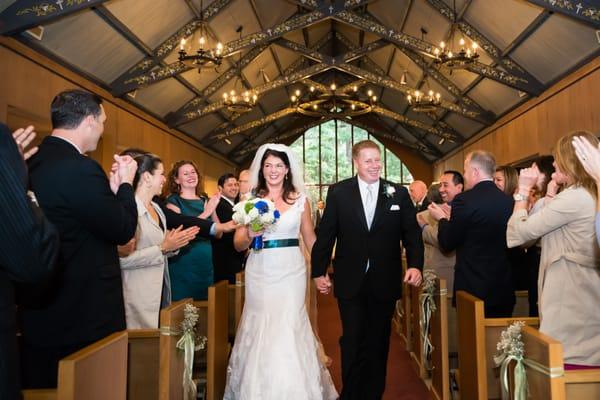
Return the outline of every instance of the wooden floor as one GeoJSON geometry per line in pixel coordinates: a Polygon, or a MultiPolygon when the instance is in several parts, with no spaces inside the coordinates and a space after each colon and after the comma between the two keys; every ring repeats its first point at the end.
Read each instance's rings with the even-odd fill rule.
{"type": "MultiPolygon", "coordinates": [[[[427,400],[431,398],[423,381],[418,378],[411,365],[409,353],[402,348],[399,336],[394,331],[392,334],[388,363],[386,389],[383,400],[427,400]]],[[[323,343],[326,353],[334,360],[330,370],[336,387],[340,392],[341,384],[340,352],[338,341],[341,334],[341,325],[336,301],[332,294],[326,295],[318,294],[318,317],[319,335],[323,343]]]]}

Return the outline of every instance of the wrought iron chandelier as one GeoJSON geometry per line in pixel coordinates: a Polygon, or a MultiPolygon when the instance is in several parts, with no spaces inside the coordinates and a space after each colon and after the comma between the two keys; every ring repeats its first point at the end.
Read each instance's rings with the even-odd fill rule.
{"type": "MultiPolygon", "coordinates": [[[[252,89],[248,90],[244,88],[241,69],[241,53],[240,51],[237,67],[237,75],[232,89],[223,93],[223,101],[228,111],[229,111],[235,114],[242,114],[250,111],[255,106],[258,99],[258,95],[256,91],[252,89]]],[[[236,30],[242,38],[242,25],[236,30]]]]}
{"type": "Polygon", "coordinates": [[[322,92],[318,92],[314,86],[310,85],[308,91],[304,93],[299,89],[296,89],[294,93],[290,98],[291,106],[295,108],[297,113],[313,117],[331,116],[333,114],[338,117],[353,117],[365,114],[371,112],[373,106],[377,101],[377,97],[370,88],[363,94],[355,84],[348,92],[339,91],[336,84],[332,83],[326,91],[322,92]]]}
{"type": "Polygon", "coordinates": [[[412,111],[419,112],[431,112],[436,110],[441,104],[441,94],[430,89],[427,83],[427,78],[424,79],[424,84],[428,88],[422,91],[418,89],[410,90],[407,95],[407,100],[412,111]]]}
{"type": "Polygon", "coordinates": [[[202,0],[200,3],[200,15],[201,25],[197,32],[199,36],[198,43],[199,47],[194,54],[188,54],[185,47],[189,47],[191,52],[191,46],[186,46],[187,42],[185,38],[182,38],[180,42],[179,55],[179,61],[193,68],[197,68],[199,73],[203,69],[207,69],[214,68],[221,65],[223,57],[223,46],[219,41],[214,48],[209,47],[208,38],[208,31],[203,13],[204,11],[202,0]]]}
{"type": "Polygon", "coordinates": [[[450,69],[461,69],[476,61],[479,57],[478,50],[478,44],[473,41],[470,46],[466,46],[466,42],[462,34],[459,40],[459,48],[455,50],[454,47],[457,20],[456,1],[454,0],[453,3],[453,21],[450,30],[450,34],[448,39],[448,43],[441,41],[438,47],[435,48],[433,53],[434,63],[450,69]]]}

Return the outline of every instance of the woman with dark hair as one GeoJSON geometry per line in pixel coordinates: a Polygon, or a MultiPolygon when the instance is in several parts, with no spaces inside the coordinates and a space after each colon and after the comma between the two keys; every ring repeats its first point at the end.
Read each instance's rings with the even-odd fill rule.
{"type": "Polygon", "coordinates": [[[138,213],[138,224],[135,237],[136,249],[127,256],[120,259],[127,329],[157,328],[159,319],[159,309],[171,303],[171,287],[167,265],[167,258],[194,238],[199,231],[198,227],[192,227],[185,230],[179,228],[167,232],[165,217],[159,206],[152,201],[153,197],[161,193],[165,180],[163,163],[156,155],[148,154],[141,154],[134,158],[138,166],[133,182],[138,213]]]}
{"type": "MultiPolygon", "coordinates": [[[[553,163],[555,158],[551,155],[542,155],[534,159],[531,167],[538,172],[538,178],[530,194],[528,203],[529,215],[536,213],[544,206],[545,202],[550,201],[557,194],[558,186],[550,179],[555,170],[553,163]]],[[[527,284],[529,308],[529,316],[534,317],[539,316],[538,303],[538,278],[541,254],[541,240],[537,240],[533,243],[526,244],[525,263],[525,269],[527,276],[527,284]]]]}
{"type": "Polygon", "coordinates": [[[538,181],[539,173],[535,167],[521,170],[519,178],[519,190],[515,197],[514,212],[508,223],[507,234],[507,244],[512,247],[540,238],[542,243],[538,282],[540,318],[540,331],[561,342],[564,350],[564,358],[567,369],[591,366],[600,366],[600,336],[600,315],[597,310],[600,303],[600,251],[595,235],[595,224],[597,188],[595,179],[586,172],[576,155],[572,143],[574,137],[583,137],[594,146],[598,146],[599,140],[590,133],[585,131],[571,133],[560,138],[555,149],[555,171],[552,175],[552,181],[563,189],[554,197],[546,200],[542,208],[534,214],[527,214],[527,199],[529,192],[538,181]]]}
{"type": "Polygon", "coordinates": [[[224,399],[229,400],[257,399],[268,400],[288,399],[293,400],[335,400],[338,396],[327,369],[320,361],[318,342],[312,330],[305,304],[307,277],[306,263],[299,245],[299,235],[310,252],[316,239],[313,228],[309,202],[305,193],[302,170],[293,153],[287,146],[279,144],[265,144],[259,148],[251,166],[250,185],[258,197],[270,199],[282,216],[268,231],[256,233],[244,226],[237,228],[233,243],[238,251],[246,250],[255,236],[263,235],[264,248],[259,251],[252,251],[247,260],[245,274],[245,302],[227,372],[227,382],[224,399]]]}
{"type": "Polygon", "coordinates": [[[509,196],[513,197],[512,196],[515,192],[518,186],[518,175],[517,171],[514,167],[508,166],[500,166],[496,168],[494,176],[494,182],[499,189],[509,196]]]}
{"type": "MultiPolygon", "coordinates": [[[[196,300],[206,300],[208,295],[208,287],[214,283],[214,272],[212,258],[212,248],[210,240],[206,238],[198,237],[169,261],[169,269],[172,286],[172,297],[174,301],[190,297],[196,300]]],[[[175,163],[168,176],[168,188],[167,207],[176,213],[210,220],[221,197],[217,194],[209,200],[199,195],[199,186],[200,178],[197,167],[193,161],[183,160],[175,163]]]]}

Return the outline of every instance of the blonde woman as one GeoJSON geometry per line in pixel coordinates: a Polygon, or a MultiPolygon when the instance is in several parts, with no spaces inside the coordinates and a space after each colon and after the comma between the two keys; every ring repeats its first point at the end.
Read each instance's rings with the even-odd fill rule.
{"type": "Polygon", "coordinates": [[[543,208],[529,216],[527,212],[527,199],[531,190],[538,180],[538,170],[534,168],[523,169],[520,174],[518,192],[515,196],[514,212],[508,223],[507,242],[510,248],[541,237],[542,246],[538,285],[539,294],[540,330],[563,343],[566,368],[585,368],[591,366],[600,366],[600,313],[596,312],[600,304],[600,253],[594,228],[597,196],[597,183],[585,170],[576,155],[572,143],[575,137],[583,137],[596,147],[599,143],[597,138],[589,132],[582,131],[569,134],[559,139],[554,153],[556,169],[551,180],[563,189],[553,198],[545,200],[543,208]]]}

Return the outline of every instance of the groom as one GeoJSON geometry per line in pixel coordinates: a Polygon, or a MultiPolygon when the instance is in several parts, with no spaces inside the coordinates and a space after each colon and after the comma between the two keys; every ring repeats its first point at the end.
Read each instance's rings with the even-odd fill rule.
{"type": "Polygon", "coordinates": [[[331,284],[326,272],[334,245],[337,251],[333,263],[335,278],[335,295],[337,299],[343,330],[340,340],[342,363],[342,377],[343,385],[340,400],[358,399],[362,400],[381,399],[385,388],[386,368],[391,328],[391,320],[396,301],[401,295],[402,274],[401,263],[401,241],[406,249],[408,269],[403,281],[415,286],[421,285],[421,271],[423,263],[423,246],[420,230],[416,221],[415,210],[407,190],[403,187],[381,179],[381,153],[376,143],[366,140],[354,145],[352,151],[353,163],[358,176],[336,183],[329,188],[325,211],[320,225],[317,239],[312,250],[312,276],[320,293],[328,293],[331,284]]]}

